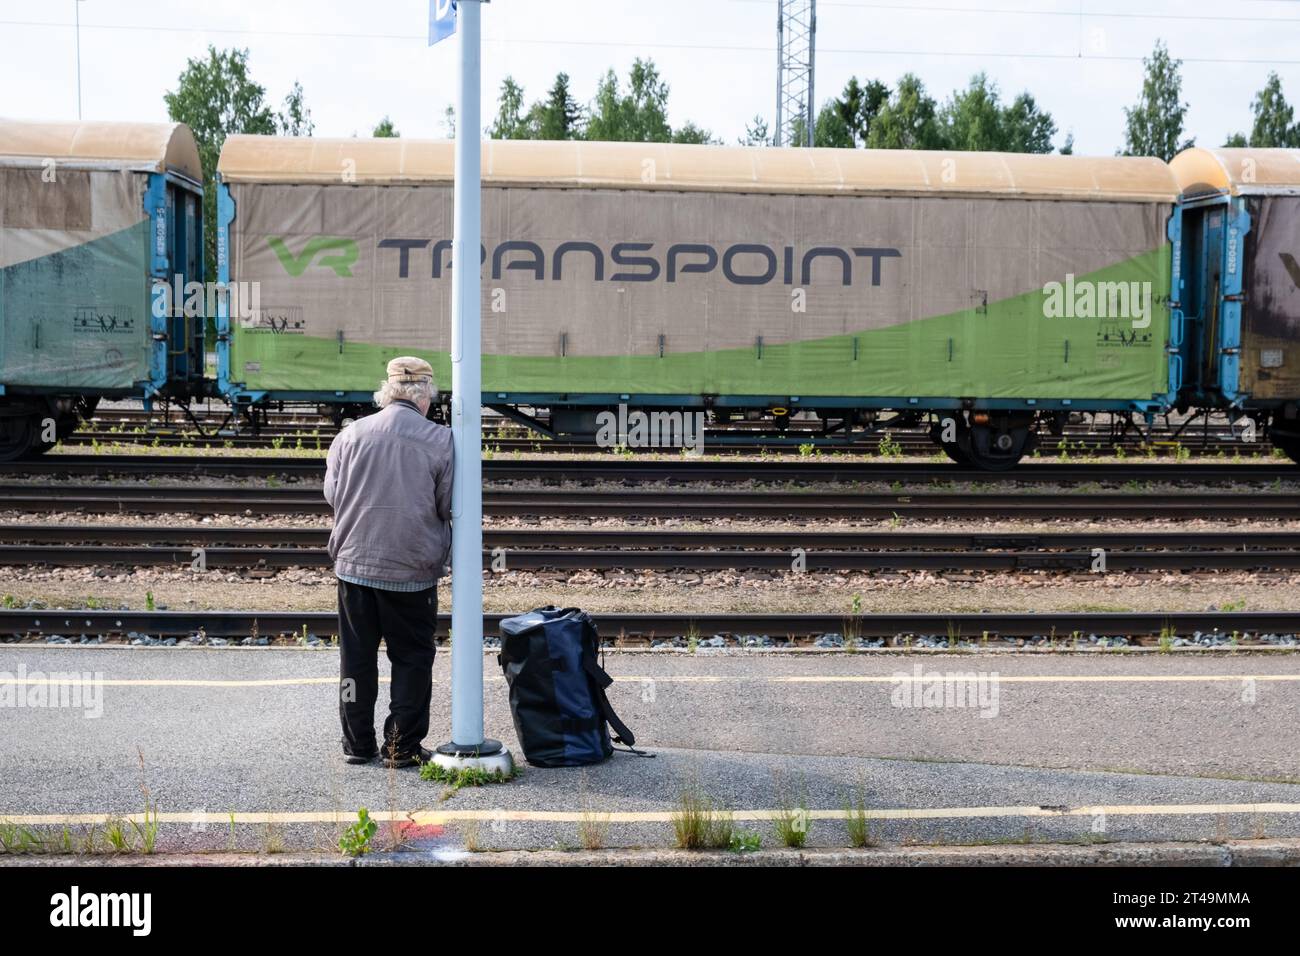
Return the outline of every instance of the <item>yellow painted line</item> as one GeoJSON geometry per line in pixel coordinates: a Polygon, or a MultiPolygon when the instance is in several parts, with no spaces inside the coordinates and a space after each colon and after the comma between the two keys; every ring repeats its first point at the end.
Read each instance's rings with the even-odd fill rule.
{"type": "MultiPolygon", "coordinates": [[[[17,678],[0,674],[0,685],[44,686],[155,687],[202,687],[225,688],[250,687],[271,687],[319,684],[335,685],[340,682],[338,677],[267,679],[229,680],[177,679],[104,679],[78,677],[58,678],[17,678]]],[[[386,676],[380,681],[390,681],[386,676]]]]}
{"type": "MultiPolygon", "coordinates": [[[[1300,682],[1300,674],[1208,674],[1162,675],[1128,674],[1106,675],[1006,675],[982,668],[958,669],[949,670],[929,669],[918,675],[912,672],[889,675],[790,675],[768,676],[740,675],[621,675],[615,680],[625,682],[683,683],[803,683],[822,684],[845,683],[891,683],[926,682],[975,674],[991,680],[996,673],[998,683],[1180,683],[1257,681],[1262,682],[1300,682]]],[[[100,679],[82,676],[54,677],[17,677],[0,671],[0,685],[35,686],[171,687],[238,688],[326,685],[338,684],[338,677],[307,677],[272,679],[100,679]]],[[[499,682],[505,679],[498,675],[485,675],[485,682],[499,682]]],[[[390,677],[381,675],[380,682],[390,682],[390,677]]],[[[433,683],[447,683],[436,679],[433,683]]]]}
{"type": "Polygon", "coordinates": [[[985,669],[958,669],[948,671],[936,669],[925,671],[920,675],[900,673],[896,675],[796,676],[771,677],[764,680],[777,683],[899,683],[917,680],[924,682],[942,678],[976,674],[991,680],[996,673],[998,683],[1054,683],[1197,682],[1238,681],[1248,679],[1259,681],[1300,681],[1300,674],[1180,675],[1005,675],[985,669]]]}
{"type": "MultiPolygon", "coordinates": [[[[1170,816],[1238,814],[1300,814],[1300,803],[1097,805],[1058,809],[1035,806],[1006,806],[866,809],[865,818],[878,820],[959,819],[1017,817],[1170,816]]],[[[595,818],[612,823],[671,823],[675,811],[560,811],[487,809],[483,810],[453,810],[371,811],[371,818],[381,822],[408,821],[425,825],[463,821],[543,823],[575,823],[595,818]]],[[[355,822],[355,814],[341,811],[257,812],[216,813],[199,811],[159,813],[152,819],[165,824],[246,825],[342,824],[355,822]]],[[[114,819],[144,823],[143,814],[0,814],[0,824],[31,826],[60,825],[102,825],[114,819]]],[[[733,821],[771,821],[789,812],[781,809],[730,810],[733,821]]],[[[808,810],[809,819],[834,820],[855,816],[855,810],[808,810]]]]}

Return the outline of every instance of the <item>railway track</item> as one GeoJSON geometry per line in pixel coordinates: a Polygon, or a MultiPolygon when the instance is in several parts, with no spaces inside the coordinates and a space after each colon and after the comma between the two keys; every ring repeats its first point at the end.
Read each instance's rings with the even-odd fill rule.
{"type": "MultiPolygon", "coordinates": [[[[736,518],[800,519],[870,518],[886,519],[1123,518],[1300,519],[1300,493],[1189,493],[1165,495],[1120,492],[1053,495],[920,492],[908,494],[871,494],[799,492],[733,492],[681,489],[670,491],[564,491],[547,489],[521,492],[489,490],[484,492],[485,513],[490,516],[590,518],[617,517],[641,519],[736,518]]],[[[291,515],[329,514],[329,508],[318,490],[288,487],[256,488],[159,487],[147,485],[40,485],[0,484],[0,509],[29,513],[79,512],[100,514],[291,515]]]]}
{"type": "MultiPolygon", "coordinates": [[[[1243,642],[1263,634],[1286,635],[1300,634],[1300,612],[1242,612],[1095,613],[1045,612],[1029,614],[985,613],[923,614],[648,614],[602,613],[593,615],[604,641],[636,643],[693,635],[764,635],[778,640],[805,639],[827,634],[851,634],[860,639],[892,640],[907,636],[948,638],[952,644],[1000,639],[1050,637],[1061,649],[1070,647],[1075,638],[1091,635],[1127,637],[1150,643],[1162,635],[1191,635],[1195,632],[1235,635],[1243,642]]],[[[314,611],[132,611],[24,609],[0,611],[0,635],[16,638],[143,635],[182,638],[200,634],[207,638],[240,639],[247,637],[290,638],[306,633],[326,637],[337,632],[334,612],[314,611]]],[[[505,614],[484,614],[484,634],[495,635],[505,614]]],[[[449,614],[438,614],[438,635],[446,637],[450,623],[449,614]]]]}
{"type": "MultiPolygon", "coordinates": [[[[572,569],[607,570],[680,569],[690,570],[757,569],[791,571],[796,563],[806,571],[905,570],[1009,571],[1024,570],[1093,570],[1101,556],[1108,571],[1266,569],[1300,569],[1300,534],[1220,532],[1009,534],[902,532],[589,531],[511,530],[485,531],[482,567],[515,570],[572,569]]],[[[105,565],[234,568],[330,567],[326,529],[182,528],[0,525],[0,565],[99,566],[105,565]]]]}
{"type": "MultiPolygon", "coordinates": [[[[1231,463],[1112,464],[1043,462],[1023,464],[1006,472],[984,472],[951,464],[924,464],[822,460],[753,462],[674,458],[666,460],[631,460],[612,456],[598,459],[552,458],[483,461],[483,475],[488,480],[597,481],[636,482],[733,482],[739,480],[771,481],[920,483],[942,481],[1018,483],[1143,482],[1267,482],[1300,480],[1300,469],[1293,464],[1231,463]]],[[[119,476],[276,477],[321,480],[324,474],[324,457],[269,457],[95,454],[90,455],[54,454],[35,459],[0,463],[0,474],[47,476],[119,476]]]]}
{"type": "MultiPolygon", "coordinates": [[[[202,434],[157,430],[140,433],[113,431],[78,431],[61,442],[64,447],[79,448],[113,445],[132,445],[187,449],[327,450],[335,429],[278,427],[263,430],[261,434],[202,434]]],[[[1203,438],[1142,440],[1132,435],[1116,441],[1108,436],[1083,434],[1045,441],[1040,448],[1050,456],[1062,450],[1073,455],[1114,454],[1117,448],[1132,456],[1150,453],[1159,458],[1183,454],[1269,457],[1273,447],[1265,442],[1245,443],[1238,437],[1219,435],[1203,438]]],[[[851,443],[841,442],[819,446],[818,454],[845,457],[883,456],[882,447],[897,455],[934,455],[938,450],[927,434],[877,435],[851,443]]],[[[571,454],[598,453],[602,450],[591,442],[533,437],[499,437],[485,434],[482,444],[494,454],[525,453],[571,454]]],[[[736,441],[744,435],[707,434],[704,449],[706,454],[757,456],[767,453],[798,453],[811,437],[795,435],[752,442],[736,441]]]]}

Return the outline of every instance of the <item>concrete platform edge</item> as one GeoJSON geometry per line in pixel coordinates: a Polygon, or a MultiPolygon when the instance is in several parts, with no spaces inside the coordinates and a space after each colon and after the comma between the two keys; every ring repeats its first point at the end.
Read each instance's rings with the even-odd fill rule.
{"type": "Polygon", "coordinates": [[[43,854],[0,856],[0,866],[79,866],[128,867],[261,866],[282,867],[305,866],[358,867],[385,866],[706,866],[729,867],[842,866],[891,867],[958,866],[1165,866],[1223,867],[1240,866],[1300,866],[1300,838],[1196,843],[1118,843],[1083,845],[1067,844],[848,848],[768,849],[742,853],[664,849],[617,849],[582,851],[526,850],[472,852],[457,850],[377,852],[353,859],[325,853],[241,853],[67,856],[43,854]]]}

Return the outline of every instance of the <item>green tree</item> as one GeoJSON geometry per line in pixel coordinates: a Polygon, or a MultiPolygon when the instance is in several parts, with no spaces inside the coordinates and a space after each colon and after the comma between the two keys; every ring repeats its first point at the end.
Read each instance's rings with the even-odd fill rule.
{"type": "Polygon", "coordinates": [[[570,91],[570,77],[566,72],[557,73],[556,79],[545,100],[535,103],[529,112],[529,124],[536,137],[545,140],[568,140],[581,138],[583,111],[570,91]]]}
{"type": "Polygon", "coordinates": [[[291,136],[311,136],[314,130],[314,124],[311,119],[310,111],[304,105],[303,89],[300,82],[295,81],[290,93],[286,95],[283,109],[278,115],[280,133],[291,136]]]}
{"type": "MultiPolygon", "coordinates": [[[[226,136],[231,133],[274,134],[278,131],[277,117],[266,101],[266,89],[251,78],[248,67],[248,50],[231,49],[220,51],[210,44],[205,57],[191,58],[179,77],[175,90],[163,93],[170,120],[187,124],[195,135],[204,174],[204,202],[203,206],[205,275],[211,282],[216,280],[216,198],[214,177],[220,152],[226,136]]],[[[311,123],[302,103],[301,86],[296,85],[286,102],[286,112],[294,115],[280,117],[281,121],[311,123]]]]}
{"type": "Polygon", "coordinates": [[[1064,143],[1058,152],[1062,155],[1074,155],[1074,140],[1073,131],[1068,132],[1064,143]]]}
{"type": "Polygon", "coordinates": [[[598,83],[596,95],[591,108],[585,131],[585,138],[592,140],[625,140],[631,137],[627,135],[629,123],[625,115],[617,77],[611,67],[598,83]]]}
{"type": "Polygon", "coordinates": [[[877,116],[867,131],[867,146],[873,148],[912,149],[937,149],[943,147],[943,131],[938,119],[938,108],[933,98],[928,95],[921,80],[909,72],[902,77],[888,100],[880,108],[877,116]]]}
{"type": "MultiPolygon", "coordinates": [[[[788,138],[782,145],[789,147],[804,147],[807,143],[807,123],[805,111],[801,102],[798,111],[789,125],[788,138]]],[[[814,137],[816,131],[814,125],[814,137]]]]}
{"type": "Polygon", "coordinates": [[[661,79],[653,62],[637,58],[630,73],[628,93],[623,93],[616,75],[611,68],[599,82],[585,133],[587,139],[606,141],[668,142],[672,133],[666,118],[669,87],[661,79]]]}
{"type": "MultiPolygon", "coordinates": [[[[1024,91],[1004,110],[1002,118],[1004,133],[1004,149],[1011,152],[1034,153],[1050,153],[1057,127],[1051,115],[1040,109],[1032,95],[1024,91]]],[[[1070,133],[1061,152],[1066,155],[1073,153],[1073,139],[1070,133]]]]}
{"type": "Polygon", "coordinates": [[[1228,148],[1244,148],[1250,145],[1246,136],[1240,133],[1231,134],[1223,145],[1228,148]]]}
{"type": "Polygon", "coordinates": [[[1155,156],[1167,162],[1179,152],[1193,145],[1194,139],[1182,140],[1187,104],[1182,101],[1180,68],[1181,61],[1171,59],[1163,41],[1157,41],[1152,57],[1143,59],[1145,73],[1141,97],[1134,107],[1125,109],[1127,124],[1125,145],[1120,154],[1130,156],[1155,156]]]}
{"type": "Polygon", "coordinates": [[[863,84],[855,77],[851,77],[840,96],[826,102],[818,113],[814,128],[814,146],[848,148],[866,145],[871,127],[882,109],[889,100],[890,92],[888,86],[874,79],[863,84]]]}
{"type": "Polygon", "coordinates": [[[503,81],[499,98],[497,116],[488,133],[492,139],[528,139],[533,138],[528,120],[524,114],[524,89],[516,83],[511,76],[507,76],[503,81]]]}
{"type": "Polygon", "coordinates": [[[710,131],[699,127],[691,121],[687,121],[685,124],[672,132],[671,141],[675,143],[700,144],[713,144],[719,142],[710,131]]]}
{"type": "Polygon", "coordinates": [[[942,139],[947,149],[966,150],[1046,153],[1052,151],[1052,139],[1057,130],[1051,115],[1039,109],[1033,96],[1027,92],[1021,93],[1009,105],[1003,106],[998,86],[982,72],[974,76],[965,90],[954,92],[941,110],[939,120],[942,127],[942,139]]]}
{"type": "Polygon", "coordinates": [[[1275,147],[1294,148],[1300,146],[1300,126],[1294,123],[1294,111],[1283,94],[1280,78],[1276,72],[1270,72],[1266,85],[1255,97],[1251,105],[1254,115],[1254,121],[1249,141],[1250,147],[1275,147]]]}
{"type": "Polygon", "coordinates": [[[456,133],[456,113],[454,105],[448,104],[444,110],[443,124],[446,131],[448,139],[455,139],[456,133]]]}
{"type": "Polygon", "coordinates": [[[860,114],[862,109],[863,91],[856,77],[850,77],[840,97],[826,101],[818,113],[814,125],[814,145],[837,148],[849,148],[860,145],[859,128],[860,114]]]}
{"type": "Polygon", "coordinates": [[[879,114],[890,98],[890,90],[887,85],[877,80],[871,80],[861,87],[855,121],[853,125],[856,145],[865,145],[871,128],[879,114]]]}
{"type": "Polygon", "coordinates": [[[1006,149],[1006,138],[1002,121],[1003,117],[998,87],[981,71],[973,77],[965,90],[954,92],[939,112],[939,122],[942,128],[942,138],[947,148],[956,150],[979,151],[1002,151],[1006,149]]]}
{"type": "Polygon", "coordinates": [[[751,146],[769,146],[773,144],[768,122],[760,115],[755,115],[752,121],[746,125],[745,133],[738,141],[738,145],[751,146]]]}
{"type": "Polygon", "coordinates": [[[855,146],[853,129],[846,121],[837,100],[828,100],[819,111],[814,126],[814,145],[818,147],[851,148],[855,146]]]}
{"type": "Polygon", "coordinates": [[[400,133],[386,114],[377,125],[373,128],[372,135],[375,138],[400,138],[400,133]]]}

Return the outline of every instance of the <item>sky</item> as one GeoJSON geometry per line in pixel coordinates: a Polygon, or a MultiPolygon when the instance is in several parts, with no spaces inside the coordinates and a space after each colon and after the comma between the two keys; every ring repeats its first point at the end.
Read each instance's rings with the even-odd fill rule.
{"type": "MultiPolygon", "coordinates": [[[[939,101],[983,69],[1008,99],[1027,89],[1058,122],[1058,146],[1071,131],[1079,154],[1110,155],[1123,145],[1124,112],[1140,96],[1143,59],[1162,38],[1182,64],[1188,133],[1201,145],[1219,145],[1233,132],[1250,130],[1250,101],[1275,69],[1291,102],[1300,102],[1300,0],[820,0],[817,5],[816,101],[838,94],[851,75],[892,83],[906,71],[916,72],[939,101]]],[[[296,79],[302,83],[317,136],[365,136],[387,114],[404,137],[442,137],[444,108],[455,100],[456,39],[427,47],[428,0],[224,0],[219,4],[185,0],[82,0],[80,10],[81,109],[84,119],[166,121],[163,99],[191,57],[201,57],[208,46],[248,48],[251,73],[277,107],[296,79]]],[[[756,114],[772,121],[776,95],[776,0],[491,0],[483,9],[483,114],[489,121],[503,77],[511,76],[523,86],[529,102],[542,96],[560,70],[569,73],[576,98],[589,103],[601,75],[611,66],[623,79],[636,56],[652,58],[670,87],[669,120],[675,127],[690,120],[733,144],[756,114]]],[[[67,121],[78,118],[76,0],[0,0],[0,117],[67,121]]]]}

